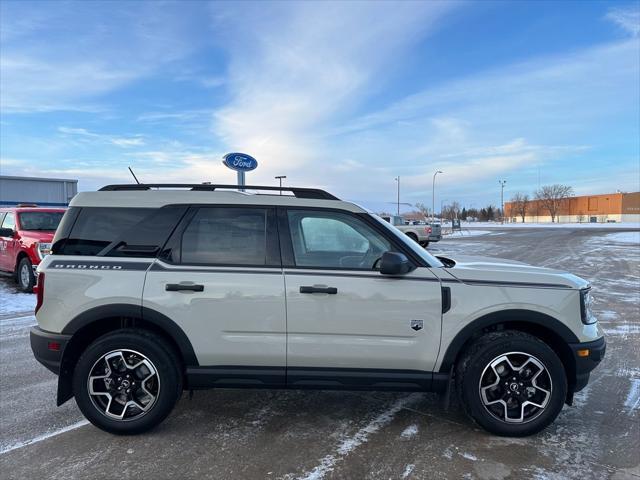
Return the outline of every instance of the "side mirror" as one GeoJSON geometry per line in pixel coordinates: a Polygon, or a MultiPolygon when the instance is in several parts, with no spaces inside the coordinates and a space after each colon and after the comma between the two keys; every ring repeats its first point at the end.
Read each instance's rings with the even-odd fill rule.
{"type": "Polygon", "coordinates": [[[411,264],[407,258],[403,253],[387,251],[382,255],[380,263],[380,273],[387,275],[402,275],[411,271],[411,264]]]}
{"type": "Polygon", "coordinates": [[[13,229],[9,228],[0,228],[0,237],[13,237],[15,232],[14,231],[13,229]]]}

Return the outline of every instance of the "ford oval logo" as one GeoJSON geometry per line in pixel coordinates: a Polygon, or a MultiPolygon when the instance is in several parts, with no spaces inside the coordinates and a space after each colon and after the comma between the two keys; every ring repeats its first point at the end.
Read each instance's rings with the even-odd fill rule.
{"type": "Polygon", "coordinates": [[[244,172],[254,170],[259,165],[256,159],[246,154],[240,153],[229,153],[223,156],[223,164],[229,168],[233,170],[244,172]]]}

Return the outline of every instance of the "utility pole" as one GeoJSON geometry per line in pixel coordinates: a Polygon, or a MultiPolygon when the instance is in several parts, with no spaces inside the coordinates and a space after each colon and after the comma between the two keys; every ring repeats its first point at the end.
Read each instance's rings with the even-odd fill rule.
{"type": "Polygon", "coordinates": [[[282,194],[282,180],[287,178],[286,175],[282,175],[278,176],[275,176],[274,178],[279,180],[279,186],[280,190],[279,192],[281,196],[282,194]]]}
{"type": "Polygon", "coordinates": [[[439,170],[434,173],[433,177],[432,190],[432,223],[436,222],[435,221],[435,183],[436,175],[440,173],[441,175],[443,172],[439,170]]]}
{"type": "Polygon", "coordinates": [[[499,180],[499,184],[501,185],[501,223],[504,224],[504,185],[508,182],[505,180],[499,180]]]}
{"type": "Polygon", "coordinates": [[[397,182],[397,216],[400,216],[400,176],[398,176],[393,179],[397,182]]]}

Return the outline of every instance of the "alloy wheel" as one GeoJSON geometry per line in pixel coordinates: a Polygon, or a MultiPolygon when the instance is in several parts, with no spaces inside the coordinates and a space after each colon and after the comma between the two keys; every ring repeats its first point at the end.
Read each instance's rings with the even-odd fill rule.
{"type": "Polygon", "coordinates": [[[126,421],[138,419],[149,411],[156,402],[160,389],[160,380],[157,368],[149,359],[140,353],[133,350],[123,349],[109,352],[100,357],[91,368],[88,379],[87,386],[92,403],[101,413],[112,419],[126,421]]]}
{"type": "Polygon", "coordinates": [[[529,354],[521,352],[509,352],[494,358],[485,368],[480,378],[479,391],[483,405],[488,412],[496,419],[506,423],[525,423],[533,420],[542,414],[551,397],[552,391],[552,382],[551,377],[545,365],[537,358],[529,354]]]}

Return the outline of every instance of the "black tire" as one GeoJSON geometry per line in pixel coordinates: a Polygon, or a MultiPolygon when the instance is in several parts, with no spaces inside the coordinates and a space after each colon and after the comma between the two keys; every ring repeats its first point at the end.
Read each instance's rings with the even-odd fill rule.
{"type": "Polygon", "coordinates": [[[428,247],[430,242],[428,241],[423,241],[425,242],[421,242],[421,246],[425,248],[428,247]]]}
{"type": "MultiPolygon", "coordinates": [[[[137,434],[150,430],[159,424],[169,415],[182,393],[183,378],[181,363],[173,348],[161,337],[145,330],[135,329],[122,329],[107,334],[94,341],[81,355],[75,367],[73,377],[73,390],[77,404],[84,415],[92,424],[105,431],[116,434],[137,434]],[[107,402],[106,397],[89,394],[89,375],[100,367],[98,362],[104,362],[103,356],[122,349],[128,356],[132,351],[147,359],[157,374],[157,378],[152,378],[153,385],[157,385],[157,392],[149,382],[145,386],[156,395],[145,413],[135,405],[123,408],[123,414],[138,414],[124,420],[111,418],[97,405],[102,401],[107,402]]],[[[133,375],[132,382],[138,381],[138,385],[130,389],[140,393],[140,386],[148,380],[140,381],[133,375]]],[[[124,392],[116,392],[115,385],[120,385],[117,378],[111,378],[114,386],[113,392],[117,395],[124,395],[124,392]]],[[[112,376],[133,372],[125,368],[120,374],[114,367],[112,376]]],[[[94,379],[94,388],[107,388],[95,383],[104,381],[94,379]]],[[[136,364],[140,358],[135,358],[132,362],[136,364]]],[[[148,369],[144,374],[154,371],[148,369]]],[[[114,401],[112,405],[118,406],[114,401]]]]}
{"type": "Polygon", "coordinates": [[[413,233],[407,233],[406,235],[413,240],[413,241],[418,242],[418,237],[413,233]]]}
{"type": "Polygon", "coordinates": [[[456,366],[456,375],[455,382],[459,398],[468,416],[487,431],[497,435],[515,437],[528,436],[539,432],[553,422],[563,408],[567,393],[567,380],[563,364],[557,355],[546,343],[531,335],[516,331],[501,331],[487,334],[481,337],[468,348],[456,366]],[[533,372],[526,380],[526,367],[511,376],[511,370],[507,363],[495,363],[492,370],[491,363],[507,353],[514,366],[518,360],[523,368],[528,356],[533,358],[528,364],[533,372]],[[537,365],[536,361],[545,368],[538,378],[533,378],[536,388],[530,391],[531,380],[540,369],[537,365]],[[511,420],[522,418],[522,423],[513,423],[498,419],[497,415],[508,416],[511,420]],[[548,398],[543,389],[538,389],[538,382],[543,382],[550,392],[548,398]],[[485,398],[494,405],[485,406],[481,392],[481,386],[485,392],[485,398]],[[538,408],[526,403],[530,399],[545,407],[538,408]],[[519,418],[508,412],[519,412],[519,418]],[[514,410],[508,410],[508,405],[515,405],[514,410]],[[498,372],[505,373],[504,377],[499,377],[498,372]],[[508,402],[498,403],[504,398],[508,402]],[[526,396],[534,391],[531,397],[526,396]],[[530,415],[528,420],[525,411],[530,415]]]}
{"type": "Polygon", "coordinates": [[[33,288],[36,282],[34,273],[31,261],[28,257],[23,257],[18,264],[15,274],[15,278],[17,283],[20,290],[26,293],[33,293],[33,288]]]}

